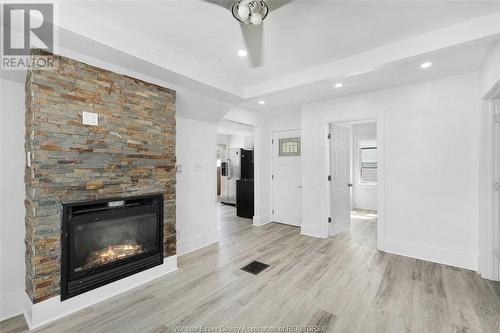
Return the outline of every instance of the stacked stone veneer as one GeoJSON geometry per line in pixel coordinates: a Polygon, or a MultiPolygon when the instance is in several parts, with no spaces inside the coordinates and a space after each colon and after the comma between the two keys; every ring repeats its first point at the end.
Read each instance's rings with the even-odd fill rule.
{"type": "Polygon", "coordinates": [[[60,236],[61,226],[60,211],[61,203],[105,198],[157,193],[164,193],[164,226],[165,256],[174,255],[176,250],[175,201],[175,91],[63,57],[56,57],[59,69],[54,71],[40,70],[29,71],[26,80],[26,152],[31,155],[31,166],[26,165],[26,239],[26,290],[33,304],[60,294],[60,236]],[[99,113],[99,126],[89,126],[81,124],[83,111],[99,113]]]}

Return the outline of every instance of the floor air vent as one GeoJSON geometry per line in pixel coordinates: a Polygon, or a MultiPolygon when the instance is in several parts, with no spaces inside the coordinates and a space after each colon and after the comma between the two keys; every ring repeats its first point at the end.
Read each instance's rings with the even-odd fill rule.
{"type": "Polygon", "coordinates": [[[256,261],[254,261],[250,263],[242,268],[240,269],[242,270],[252,274],[256,275],[260,273],[269,267],[269,265],[256,261]]]}

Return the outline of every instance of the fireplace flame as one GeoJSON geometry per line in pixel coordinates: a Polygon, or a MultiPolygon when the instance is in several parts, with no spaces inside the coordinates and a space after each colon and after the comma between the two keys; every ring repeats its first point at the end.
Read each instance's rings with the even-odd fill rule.
{"type": "Polygon", "coordinates": [[[121,259],[142,253],[145,250],[142,245],[138,245],[135,241],[131,241],[124,244],[114,245],[110,245],[106,248],[89,253],[87,258],[86,263],[82,268],[84,269],[88,269],[105,264],[121,259]]]}

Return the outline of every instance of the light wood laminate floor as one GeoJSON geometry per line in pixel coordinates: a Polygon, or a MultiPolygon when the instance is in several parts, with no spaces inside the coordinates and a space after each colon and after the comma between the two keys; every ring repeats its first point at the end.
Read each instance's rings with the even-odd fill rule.
{"type": "MultiPolygon", "coordinates": [[[[133,332],[176,332],[176,326],[192,326],[192,331],[199,332],[198,327],[240,327],[245,326],[278,328],[284,325],[319,325],[327,331],[346,332],[500,332],[500,284],[481,279],[475,272],[375,251],[375,222],[354,216],[351,231],[326,240],[317,239],[301,235],[299,228],[273,223],[255,228],[250,220],[237,218],[232,207],[220,206],[220,243],[179,257],[179,271],[50,324],[36,332],[90,332],[94,333],[133,332]],[[252,260],[259,260],[271,266],[256,277],[239,269],[252,260]]],[[[26,332],[26,327],[23,318],[19,316],[1,323],[1,333],[26,332]]],[[[352,213],[363,216],[362,212],[352,213]]]]}

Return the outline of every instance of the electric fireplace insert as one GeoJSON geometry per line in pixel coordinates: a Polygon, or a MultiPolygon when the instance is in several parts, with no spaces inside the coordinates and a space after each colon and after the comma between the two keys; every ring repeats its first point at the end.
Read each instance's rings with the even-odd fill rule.
{"type": "Polygon", "coordinates": [[[163,263],[163,195],[151,195],[138,197],[122,198],[66,204],[62,204],[61,265],[61,301],[163,263]]]}

